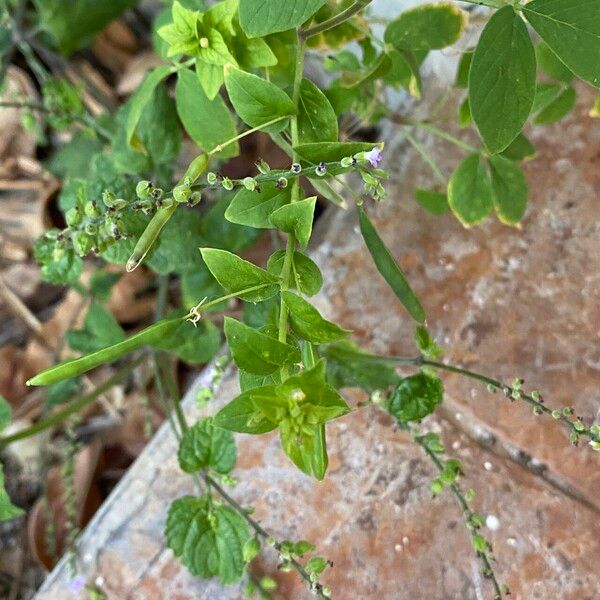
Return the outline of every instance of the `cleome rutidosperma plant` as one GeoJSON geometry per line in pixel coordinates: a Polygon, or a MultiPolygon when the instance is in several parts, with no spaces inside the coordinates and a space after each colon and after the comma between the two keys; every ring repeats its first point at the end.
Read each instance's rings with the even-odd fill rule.
{"type": "MultiPolygon", "coordinates": [[[[68,440],[78,412],[146,361],[153,365],[155,381],[179,442],[178,463],[197,485],[197,495],[178,498],[169,509],[165,533],[167,543],[192,574],[230,584],[246,578],[248,596],[268,597],[274,581],[256,579],[245,569],[266,544],[279,555],[279,569],[296,571],[318,598],[336,596],[318,580],[330,564],[308,540],[276,540],[226,491],[237,459],[233,431],[257,436],[278,429],[283,453],[308,477],[327,477],[326,423],[351,411],[339,388],[361,388],[369,393],[369,403],[389,413],[438,468],[430,491],[454,494],[493,599],[510,592],[494,575],[492,548],[481,532],[483,520],[474,508],[474,491],[461,488],[462,464],[448,455],[439,436],[418,425],[443,402],[443,374],[448,371],[478,381],[492,393],[529,404],[534,414],[561,421],[566,440],[586,451],[600,451],[600,426],[575,415],[571,408],[547,404],[538,391],[525,389],[520,378],[507,383],[442,361],[442,350],[427,330],[426,310],[368,217],[371,204],[386,201],[385,145],[352,139],[360,127],[385,121],[399,127],[441,183],[436,189],[416,189],[414,198],[424,209],[439,215],[449,209],[468,228],[491,216],[512,227],[526,214],[528,189],[520,163],[536,152],[521,130],[529,119],[538,126],[560,120],[575,104],[575,77],[600,88],[600,4],[595,0],[566,0],[435,2],[400,12],[384,22],[369,15],[369,1],[273,0],[176,1],[155,18],[153,44],[165,63],[151,70],[133,96],[114,114],[94,118],[85,111],[80,89],[48,73],[45,64],[79,47],[84,40],[134,2],[106,1],[107,11],[78,34],[77,23],[56,2],[8,3],[3,8],[9,34],[7,55],[20,52],[40,81],[42,104],[10,103],[44,115],[53,130],[79,128],[97,144],[85,176],[68,176],[59,201],[67,228],[46,231],[34,250],[46,281],[78,287],[82,294],[110,293],[111,280],[100,270],[89,290],[79,283],[84,257],[92,253],[131,272],[143,264],[157,273],[159,299],[156,323],[128,338],[99,301],[91,304],[84,329],[69,336],[69,346],[83,355],[40,372],[27,383],[33,386],[75,386],[85,372],[126,357],[112,378],[29,428],[0,439],[2,446],[65,422],[68,440]],[[309,300],[324,284],[319,268],[307,255],[318,198],[343,207],[356,203],[358,226],[374,264],[415,323],[415,357],[375,356],[352,343],[349,332],[324,318],[309,300]],[[390,110],[387,92],[402,88],[418,100],[422,91],[420,69],[430,52],[456,44],[467,25],[469,5],[486,6],[486,22],[476,46],[461,53],[455,87],[467,89],[458,122],[477,128],[483,142],[474,147],[432,123],[390,110]],[[245,304],[245,319],[224,318],[227,355],[218,361],[219,373],[231,359],[239,370],[241,394],[208,419],[187,423],[168,364],[168,352],[191,364],[205,363],[219,350],[220,333],[205,314],[224,310],[234,297],[245,304]],[[222,163],[240,152],[239,140],[257,131],[266,132],[288,157],[286,164],[270,165],[259,158],[254,175],[235,180],[219,173],[222,163]],[[449,180],[410,132],[417,127],[455,145],[461,159],[449,180]],[[285,248],[274,251],[264,269],[238,256],[263,230],[286,236],[285,248]],[[183,129],[201,150],[181,176],[173,176],[183,129]],[[181,280],[182,304],[179,312],[163,315],[169,275],[181,280]],[[308,53],[330,73],[331,82],[323,89],[305,75],[304,62],[308,53]],[[395,366],[414,367],[413,375],[400,377],[395,366]],[[373,25],[384,26],[384,36],[375,35],[373,25]]],[[[1,489],[0,517],[10,519],[22,513],[1,489]]],[[[1,426],[8,424],[11,413],[3,406],[1,426]]]]}

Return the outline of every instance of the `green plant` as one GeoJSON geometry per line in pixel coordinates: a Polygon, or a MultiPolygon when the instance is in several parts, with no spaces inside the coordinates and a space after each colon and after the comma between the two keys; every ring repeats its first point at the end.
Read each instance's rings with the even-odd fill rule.
{"type": "MultiPolygon", "coordinates": [[[[155,271],[163,292],[168,274],[181,278],[183,312],[163,318],[161,306],[157,323],[126,340],[117,329],[115,342],[94,347],[85,356],[50,368],[31,379],[29,385],[58,384],[150,345],[157,383],[180,442],[178,461],[198,485],[198,496],[177,499],[168,512],[166,542],[192,573],[202,577],[218,576],[224,584],[240,580],[263,542],[275,547],[283,570],[295,569],[321,598],[332,593],[317,580],[329,564],[323,557],[302,558],[316,548],[306,541],[276,541],[224,489],[236,460],[232,431],[255,435],[278,429],[284,453],[306,474],[322,480],[327,470],[326,423],[351,411],[338,389],[355,386],[369,392],[370,402],[389,412],[430,458],[440,474],[431,484],[434,496],[449,487],[463,509],[475,551],[498,599],[503,591],[492,570],[491,548],[480,533],[481,519],[471,507],[473,495],[460,490],[461,463],[448,457],[439,438],[414,426],[444,401],[440,371],[460,373],[562,422],[574,445],[584,440],[600,451],[600,427],[575,418],[570,409],[548,408],[537,391],[525,392],[519,379],[509,384],[439,361],[442,352],[425,327],[426,311],[368,217],[368,202],[385,200],[384,145],[352,140],[348,130],[340,142],[340,116],[353,112],[362,124],[376,124],[385,118],[406,130],[406,137],[441,181],[438,190],[415,190],[416,201],[435,215],[450,209],[465,226],[475,226],[494,212],[505,225],[519,224],[527,208],[527,186],[520,163],[536,152],[521,130],[529,119],[539,124],[557,121],[573,107],[575,76],[600,87],[600,6],[596,0],[471,1],[494,9],[475,49],[463,52],[455,87],[469,89],[459,115],[461,125],[475,124],[484,143],[477,148],[426,122],[392,112],[385,102],[386,88],[403,88],[418,99],[421,94],[420,66],[430,51],[455,44],[467,24],[468,12],[441,1],[402,12],[387,24],[382,40],[375,35],[364,12],[371,0],[339,1],[222,0],[205,9],[200,2],[175,2],[155,20],[155,48],[167,63],[152,70],[130,100],[110,116],[94,119],[85,113],[78,89],[42,73],[44,103],[25,107],[46,114],[53,128],[79,126],[96,141],[85,176],[71,164],[61,165],[67,178],[59,201],[68,227],[46,232],[35,247],[46,280],[74,285],[83,270],[83,257],[92,252],[131,271],[143,263],[155,271]],[[308,300],[324,283],[318,267],[305,253],[311,237],[317,197],[304,192],[308,182],[319,196],[339,205],[347,203],[337,190],[340,184],[357,204],[360,230],[377,269],[416,323],[417,357],[372,356],[348,341],[349,332],[324,318],[308,300]],[[239,370],[241,394],[212,417],[188,426],[164,359],[168,351],[191,363],[205,363],[218,350],[219,334],[203,316],[234,297],[247,303],[247,323],[226,316],[224,330],[228,350],[239,370]],[[257,131],[265,132],[290,158],[284,168],[273,168],[259,159],[255,176],[232,180],[218,172],[221,162],[240,152],[239,140],[257,131]],[[468,153],[449,180],[409,131],[421,127],[468,153]],[[264,270],[237,255],[254,242],[261,229],[275,230],[288,237],[285,249],[274,252],[264,270]],[[316,49],[334,78],[324,92],[303,75],[306,49],[316,49]],[[174,178],[173,164],[181,141],[181,126],[202,150],[181,178],[174,178]],[[364,193],[358,194],[345,183],[346,177],[361,178],[364,193]],[[417,372],[409,377],[399,377],[394,365],[413,366],[417,372]],[[345,48],[351,40],[359,43],[360,55],[345,48]],[[175,101],[167,92],[174,79],[175,101]],[[532,29],[542,38],[534,46],[532,29]],[[545,75],[537,81],[538,66],[545,75]]],[[[40,3],[39,24],[57,48],[67,53],[130,3],[114,1],[94,24],[73,28],[54,2],[40,3]]],[[[14,34],[7,52],[19,48],[37,74],[41,68],[32,52],[43,54],[36,32],[23,32],[23,2],[9,18],[14,34]]],[[[99,395],[98,390],[27,430],[0,440],[3,445],[58,423],[99,395]]],[[[267,596],[272,582],[249,580],[248,593],[267,596]]],[[[94,339],[94,319],[108,318],[90,310],[83,340],[94,339]]],[[[115,376],[119,380],[132,370],[134,361],[115,376]]]]}

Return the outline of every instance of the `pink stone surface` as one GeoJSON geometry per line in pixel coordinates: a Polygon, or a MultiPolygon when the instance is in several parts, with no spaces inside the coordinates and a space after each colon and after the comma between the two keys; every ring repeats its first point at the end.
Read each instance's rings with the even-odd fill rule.
{"type": "MultiPolygon", "coordinates": [[[[540,387],[550,405],[570,404],[587,420],[595,417],[600,404],[600,260],[598,192],[600,188],[600,124],[586,117],[593,95],[582,87],[577,111],[562,123],[532,132],[539,156],[525,168],[532,191],[529,211],[520,231],[492,221],[467,231],[450,215],[434,218],[416,206],[411,196],[414,185],[433,185],[427,166],[402,143],[388,149],[388,162],[398,164],[387,202],[371,212],[378,229],[405,270],[427,309],[430,327],[452,361],[509,381],[521,375],[529,388],[540,387]]],[[[492,598],[490,587],[480,574],[456,500],[448,493],[432,500],[428,487],[435,469],[405,435],[392,430],[390,418],[371,407],[328,425],[330,468],[323,483],[310,480],[293,467],[282,453],[276,436],[238,436],[239,461],[234,474],[241,482],[231,492],[240,502],[256,506],[255,516],[275,537],[311,540],[335,566],[323,577],[336,599],[435,600],[492,598]]],[[[484,386],[445,374],[446,398],[443,410],[422,427],[441,432],[448,449],[463,461],[466,474],[464,485],[477,491],[474,507],[498,527],[483,529],[495,546],[497,576],[511,587],[514,599],[592,600],[600,597],[600,458],[588,448],[571,448],[564,430],[553,421],[533,416],[529,408],[486,393],[484,386]]],[[[241,589],[193,579],[164,546],[162,531],[169,502],[193,491],[189,477],[178,471],[175,455],[176,442],[163,427],[84,533],[79,544],[80,570],[91,582],[98,581],[109,600],[242,599],[241,589]]],[[[324,314],[354,331],[354,339],[377,353],[414,355],[413,324],[377,274],[355,229],[355,214],[338,212],[321,224],[321,243],[314,254],[324,271],[326,286],[317,301],[324,314]]],[[[296,575],[275,572],[275,555],[267,548],[252,567],[253,573],[274,575],[280,585],[276,598],[302,600],[313,597],[296,575]]],[[[53,572],[38,595],[39,600],[70,598],[63,564],[53,572]]],[[[459,158],[454,148],[441,147],[424,137],[421,141],[434,149],[440,165],[448,174],[459,158]]],[[[214,409],[237,394],[235,374],[228,375],[219,389],[214,409]]],[[[191,391],[187,412],[197,416],[191,391]]]]}

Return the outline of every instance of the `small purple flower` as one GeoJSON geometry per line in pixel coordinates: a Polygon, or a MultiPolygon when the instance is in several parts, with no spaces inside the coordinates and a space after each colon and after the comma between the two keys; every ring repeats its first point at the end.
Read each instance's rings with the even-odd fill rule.
{"type": "Polygon", "coordinates": [[[380,165],[383,159],[383,154],[381,149],[376,145],[371,151],[365,154],[365,159],[375,168],[379,168],[380,165]]]}
{"type": "Polygon", "coordinates": [[[69,589],[73,595],[77,595],[81,593],[85,588],[86,582],[85,578],[81,575],[77,575],[68,582],[69,589]]]}

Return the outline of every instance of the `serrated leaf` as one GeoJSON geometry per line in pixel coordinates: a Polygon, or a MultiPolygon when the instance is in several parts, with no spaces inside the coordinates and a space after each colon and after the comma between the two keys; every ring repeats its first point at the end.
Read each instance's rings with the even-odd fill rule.
{"type": "Polygon", "coordinates": [[[552,50],[569,69],[579,77],[596,87],[600,87],[600,62],[598,58],[600,54],[600,3],[595,0],[534,0],[522,6],[523,14],[535,30],[552,50]]]}
{"type": "Polygon", "coordinates": [[[0,431],[4,430],[10,423],[12,418],[12,407],[1,394],[0,396],[0,431]]]}
{"type": "Polygon", "coordinates": [[[325,94],[310,80],[303,79],[301,84],[297,119],[298,123],[299,143],[336,142],[339,134],[337,116],[325,94]]]}
{"type": "Polygon", "coordinates": [[[450,179],[448,187],[448,204],[455,215],[467,227],[475,225],[483,221],[490,213],[493,207],[492,188],[490,178],[478,154],[473,154],[463,161],[450,179]]]}
{"type": "Polygon", "coordinates": [[[394,391],[389,402],[389,412],[400,421],[413,421],[422,419],[433,412],[437,406],[443,402],[443,385],[440,379],[423,373],[418,374],[402,379],[394,391]]]}
{"type": "Polygon", "coordinates": [[[360,228],[364,241],[379,272],[414,319],[421,324],[425,321],[426,316],[422,306],[401,269],[385,245],[362,207],[359,210],[360,228]]]}
{"type": "Polygon", "coordinates": [[[227,474],[234,468],[237,457],[236,446],[231,432],[215,427],[210,417],[199,421],[185,431],[178,449],[178,459],[180,467],[185,473],[193,473],[203,469],[211,469],[219,473],[227,474]]]}
{"type": "Polygon", "coordinates": [[[118,343],[125,339],[125,333],[111,312],[103,306],[96,302],[92,302],[88,310],[84,323],[83,329],[77,331],[69,330],[66,334],[66,339],[70,348],[81,353],[90,353],[118,343]]]}
{"type": "MultiPolygon", "coordinates": [[[[182,320],[180,324],[174,331],[158,340],[152,345],[156,348],[175,353],[183,361],[190,364],[204,364],[209,362],[219,350],[221,343],[221,337],[219,329],[210,320],[202,320],[195,325],[186,320],[182,320]]],[[[184,316],[180,311],[169,315],[169,319],[175,316],[184,316]]],[[[201,300],[203,296],[196,299],[196,304],[201,300]]]]}
{"type": "Polygon", "coordinates": [[[300,362],[301,358],[299,350],[274,338],[229,317],[225,317],[225,333],[230,351],[237,366],[247,372],[259,375],[268,375],[275,372],[278,368],[300,362]]]}
{"type": "Polygon", "coordinates": [[[240,23],[242,28],[249,37],[259,37],[295,28],[303,23],[313,15],[325,4],[325,0],[298,0],[282,2],[278,0],[240,0],[239,7],[240,23]]]}
{"type": "Polygon", "coordinates": [[[533,104],[535,93],[536,67],[535,52],[524,22],[511,6],[506,6],[495,13],[487,24],[481,35],[472,61],[469,78],[469,98],[472,116],[490,153],[495,154],[504,150],[519,134],[529,115],[533,104]]]}
{"type": "Polygon", "coordinates": [[[243,556],[243,548],[249,537],[248,527],[244,518],[230,508],[209,502],[209,495],[198,498],[187,496],[174,501],[169,509],[165,531],[168,545],[192,574],[207,579],[217,575],[223,584],[230,584],[240,580],[244,572],[245,564],[243,556]]]}
{"type": "Polygon", "coordinates": [[[237,193],[229,205],[225,213],[225,218],[230,222],[257,228],[267,229],[272,227],[270,220],[270,215],[276,210],[289,203],[291,198],[291,189],[289,186],[283,189],[278,189],[274,183],[268,183],[261,187],[261,191],[251,191],[244,188],[237,193]]]}
{"type": "Polygon", "coordinates": [[[23,510],[13,504],[5,488],[4,479],[4,473],[3,466],[0,462],[0,521],[4,521],[19,517],[25,514],[23,510]]]}
{"type": "Polygon", "coordinates": [[[528,188],[524,173],[518,164],[506,158],[499,156],[491,156],[489,162],[491,170],[494,207],[499,218],[504,224],[515,225],[521,221],[527,208],[528,188]]]}
{"type": "Polygon", "coordinates": [[[228,251],[211,248],[202,248],[201,253],[206,265],[217,281],[227,292],[238,295],[240,299],[252,302],[258,302],[268,299],[279,292],[279,279],[266,271],[228,251]]]}
{"type": "MultiPolygon", "coordinates": [[[[207,151],[211,151],[219,145],[235,137],[237,133],[234,119],[222,98],[217,95],[213,100],[209,99],[196,75],[187,69],[179,70],[175,93],[177,111],[184,127],[188,134],[199,147],[207,151]]],[[[220,159],[239,155],[239,144],[236,142],[224,148],[219,154],[220,159]]]]}
{"type": "Polygon", "coordinates": [[[304,339],[316,344],[328,343],[337,341],[347,336],[350,332],[323,318],[317,309],[299,296],[288,291],[282,291],[281,296],[289,310],[291,324],[294,331],[304,339]]]}
{"type": "Polygon", "coordinates": [[[296,107],[288,95],[276,85],[255,75],[236,69],[232,68],[227,71],[225,78],[225,83],[229,97],[237,114],[244,122],[252,127],[263,127],[264,131],[279,132],[287,126],[287,119],[283,119],[264,128],[265,124],[279,117],[292,116],[296,114],[296,107]]]}
{"type": "Polygon", "coordinates": [[[384,41],[396,47],[411,50],[428,50],[439,49],[454,44],[460,37],[468,21],[468,14],[451,3],[444,2],[437,4],[428,4],[410,9],[403,12],[386,27],[384,41]]]}
{"type": "MultiPolygon", "coordinates": [[[[323,284],[323,279],[322,274],[318,266],[307,256],[299,252],[295,251],[292,258],[290,287],[307,296],[312,296],[319,292],[323,284]]],[[[286,254],[285,250],[281,250],[274,253],[269,259],[267,265],[267,270],[277,276],[281,276],[284,264],[286,254]]]]}
{"type": "Polygon", "coordinates": [[[306,248],[308,244],[312,231],[316,201],[316,196],[285,205],[273,212],[270,217],[271,224],[286,233],[294,235],[302,248],[306,248]]]}

